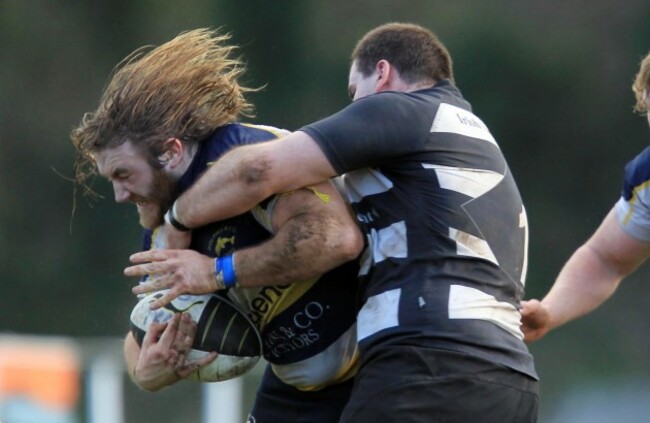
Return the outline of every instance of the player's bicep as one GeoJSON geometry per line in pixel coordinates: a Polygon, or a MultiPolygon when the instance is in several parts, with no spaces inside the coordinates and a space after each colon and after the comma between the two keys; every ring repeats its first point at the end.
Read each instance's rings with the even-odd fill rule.
{"type": "Polygon", "coordinates": [[[279,195],[274,201],[273,209],[269,216],[273,231],[276,232],[290,221],[300,216],[309,215],[328,217],[330,219],[322,219],[323,223],[331,219],[341,222],[353,222],[346,204],[339,193],[329,180],[319,184],[279,195]]]}
{"type": "Polygon", "coordinates": [[[329,181],[317,185],[301,189],[278,197],[271,217],[272,227],[284,249],[293,253],[294,266],[301,262],[308,266],[312,275],[315,270],[321,273],[359,256],[364,245],[364,239],[348,207],[335,187],[329,181]]]}
{"type": "Polygon", "coordinates": [[[612,210],[606,217],[592,238],[588,241],[587,246],[596,252],[601,261],[607,266],[616,269],[621,275],[628,275],[633,271],[650,256],[650,243],[641,241],[634,238],[625,232],[621,227],[617,221],[614,210],[612,210]]]}

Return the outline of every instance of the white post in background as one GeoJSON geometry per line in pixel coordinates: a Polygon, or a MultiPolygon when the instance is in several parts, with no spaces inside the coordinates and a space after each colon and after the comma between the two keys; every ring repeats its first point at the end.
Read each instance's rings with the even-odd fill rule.
{"type": "Polygon", "coordinates": [[[245,420],[242,414],[243,392],[244,385],[242,377],[237,377],[231,380],[213,383],[203,383],[203,423],[243,423],[245,420]]]}
{"type": "Polygon", "coordinates": [[[123,374],[123,367],[122,363],[117,361],[115,355],[103,354],[91,360],[88,370],[88,388],[87,397],[88,423],[124,423],[124,408],[122,382],[123,374]]]}

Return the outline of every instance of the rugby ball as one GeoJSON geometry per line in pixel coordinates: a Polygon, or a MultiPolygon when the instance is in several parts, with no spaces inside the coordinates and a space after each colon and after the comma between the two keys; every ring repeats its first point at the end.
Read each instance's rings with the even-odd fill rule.
{"type": "Polygon", "coordinates": [[[195,360],[214,351],[218,352],[217,358],[211,363],[190,374],[186,379],[202,382],[214,382],[227,380],[242,375],[255,366],[262,354],[262,344],[260,334],[254,325],[242,311],[225,297],[217,294],[195,295],[181,295],[166,306],[156,310],[150,310],[150,304],[164,294],[166,290],[150,293],[140,300],[133,310],[130,317],[132,334],[140,346],[151,322],[160,323],[168,322],[175,313],[187,312],[197,324],[197,329],[193,344],[187,358],[189,360],[195,360]]]}

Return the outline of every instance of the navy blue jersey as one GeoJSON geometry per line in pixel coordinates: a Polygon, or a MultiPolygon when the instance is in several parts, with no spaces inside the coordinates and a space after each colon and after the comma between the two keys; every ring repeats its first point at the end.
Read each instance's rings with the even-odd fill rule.
{"type": "Polygon", "coordinates": [[[441,81],[432,88],[410,93],[382,92],[358,100],[337,114],[301,129],[315,139],[343,180],[350,201],[370,245],[362,260],[365,303],[358,316],[358,334],[362,355],[370,348],[383,345],[413,345],[464,352],[504,365],[536,378],[532,357],[523,342],[518,309],[523,292],[526,271],[528,232],[526,215],[518,189],[501,151],[485,124],[473,113],[469,104],[449,81],[441,81]]]}
{"type": "MultiPolygon", "coordinates": [[[[350,379],[355,373],[358,359],[355,320],[359,308],[358,287],[358,262],[350,262],[338,267],[318,278],[287,285],[252,288],[230,288],[227,293],[228,297],[241,307],[258,327],[262,337],[265,359],[272,364],[273,371],[283,382],[302,390],[312,390],[350,379]]],[[[237,250],[255,245],[270,238],[272,234],[265,224],[272,218],[266,214],[271,198],[256,207],[254,211],[193,230],[190,248],[208,256],[217,257],[231,254],[237,250]]],[[[201,143],[190,166],[179,182],[180,194],[194,183],[212,162],[232,147],[269,140],[277,137],[281,132],[275,128],[255,125],[232,124],[220,128],[205,142],[201,143]]],[[[148,231],[145,248],[151,248],[151,241],[157,242],[156,232],[148,231]]]]}

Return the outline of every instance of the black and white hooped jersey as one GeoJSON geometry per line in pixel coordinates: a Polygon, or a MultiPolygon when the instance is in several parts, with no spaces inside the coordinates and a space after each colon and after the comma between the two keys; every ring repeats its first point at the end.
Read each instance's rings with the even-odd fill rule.
{"type": "Polygon", "coordinates": [[[414,92],[382,92],[357,100],[339,113],[301,129],[315,139],[343,180],[346,193],[368,240],[369,247],[362,258],[361,271],[365,302],[357,318],[358,336],[362,353],[375,346],[390,344],[414,345],[465,352],[502,364],[536,378],[533,361],[523,341],[518,308],[523,295],[527,262],[528,227],[526,215],[518,189],[498,145],[486,126],[472,111],[470,105],[451,82],[445,80],[428,89],[414,92]]]}
{"type": "Polygon", "coordinates": [[[618,222],[621,227],[627,234],[636,239],[645,242],[650,242],[650,147],[648,147],[625,166],[625,178],[621,196],[615,206],[616,215],[618,222]]]}
{"type": "MultiPolygon", "coordinates": [[[[260,330],[265,358],[271,365],[274,372],[283,382],[303,390],[314,390],[349,379],[357,372],[358,352],[356,338],[356,315],[359,309],[358,284],[359,262],[349,262],[330,271],[318,278],[287,285],[250,288],[232,288],[227,291],[227,296],[244,310],[260,330]]],[[[231,254],[237,250],[258,244],[272,237],[270,225],[273,202],[272,198],[255,207],[253,211],[193,230],[190,248],[208,256],[217,257],[231,254]]],[[[232,147],[269,140],[281,135],[280,130],[267,126],[232,124],[219,128],[211,138],[201,144],[189,168],[179,182],[179,193],[190,187],[212,162],[232,147]]],[[[157,233],[149,231],[145,233],[145,249],[164,248],[157,233]]]]}

